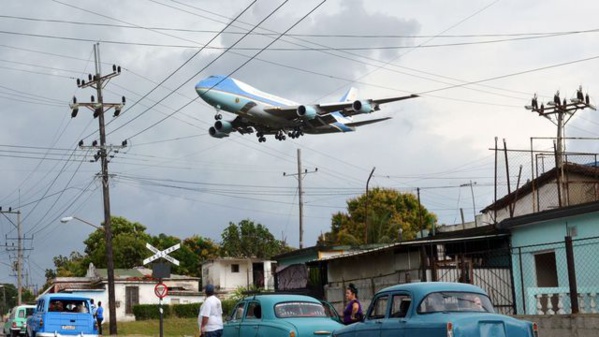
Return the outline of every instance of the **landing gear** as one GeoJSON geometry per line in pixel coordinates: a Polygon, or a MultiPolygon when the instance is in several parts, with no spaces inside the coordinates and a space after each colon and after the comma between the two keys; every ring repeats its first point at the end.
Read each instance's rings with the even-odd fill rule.
{"type": "Polygon", "coordinates": [[[280,141],[286,140],[286,137],[283,131],[278,131],[275,135],[275,139],[279,140],[280,141]]]}
{"type": "Polygon", "coordinates": [[[302,129],[297,128],[292,131],[289,132],[288,135],[290,138],[294,139],[298,138],[303,135],[303,131],[300,130],[302,129]]]}
{"type": "Polygon", "coordinates": [[[258,141],[261,143],[266,141],[266,139],[263,134],[262,132],[257,132],[256,135],[258,137],[258,141]]]}
{"type": "Polygon", "coordinates": [[[220,105],[217,105],[215,106],[216,112],[214,117],[216,121],[217,119],[217,121],[222,119],[222,115],[220,113],[220,109],[221,109],[220,105]]]}

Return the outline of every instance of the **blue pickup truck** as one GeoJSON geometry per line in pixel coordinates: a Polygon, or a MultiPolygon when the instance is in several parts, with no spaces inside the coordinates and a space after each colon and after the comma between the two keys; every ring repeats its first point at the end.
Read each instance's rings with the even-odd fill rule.
{"type": "Polygon", "coordinates": [[[32,316],[28,317],[26,333],[27,337],[52,337],[67,336],[98,337],[98,327],[91,311],[90,299],[84,296],[72,294],[53,293],[41,296],[37,301],[35,310],[32,316]]]}

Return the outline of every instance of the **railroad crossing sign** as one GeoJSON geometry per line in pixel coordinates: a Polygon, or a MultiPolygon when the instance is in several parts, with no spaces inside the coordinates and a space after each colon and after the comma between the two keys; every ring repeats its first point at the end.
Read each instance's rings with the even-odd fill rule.
{"type": "Polygon", "coordinates": [[[146,247],[155,254],[143,260],[144,265],[149,263],[160,258],[163,258],[168,261],[178,266],[180,265],[180,262],[176,259],[168,255],[170,253],[180,248],[180,243],[177,244],[162,251],[161,251],[148,243],[146,243],[146,247]]]}
{"type": "Polygon", "coordinates": [[[168,295],[168,287],[163,283],[159,283],[155,285],[154,291],[155,295],[161,300],[168,295]]]}

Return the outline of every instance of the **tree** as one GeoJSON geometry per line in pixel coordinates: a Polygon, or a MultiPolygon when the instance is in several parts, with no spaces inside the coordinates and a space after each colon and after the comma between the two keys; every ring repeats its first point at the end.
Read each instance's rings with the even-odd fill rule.
{"type": "Polygon", "coordinates": [[[403,193],[393,189],[381,188],[374,188],[368,192],[368,198],[365,193],[356,198],[348,199],[347,204],[347,213],[340,212],[333,214],[331,222],[331,231],[325,234],[324,241],[321,237],[318,244],[339,245],[354,245],[376,243],[389,243],[416,238],[417,233],[425,229],[430,229],[436,224],[437,218],[435,214],[429,212],[421,205],[413,194],[403,193]]]}
{"type": "Polygon", "coordinates": [[[260,224],[255,224],[250,219],[240,221],[238,225],[231,222],[227,228],[221,234],[222,240],[220,252],[221,256],[233,257],[260,258],[267,259],[279,254],[290,251],[290,248],[283,242],[275,239],[266,227],[260,224]]]}
{"type": "MultiPolygon", "coordinates": [[[[111,222],[114,268],[131,268],[141,266],[143,259],[147,257],[149,251],[145,248],[146,243],[150,242],[151,238],[145,231],[146,227],[137,222],[133,223],[122,217],[112,217],[111,222]]],[[[106,268],[106,255],[105,234],[102,229],[98,229],[89,236],[84,242],[86,246],[85,251],[87,257],[85,260],[87,266],[91,262],[98,268],[106,268]]]]}
{"type": "Polygon", "coordinates": [[[210,239],[195,235],[189,238],[188,238],[183,241],[182,246],[186,247],[189,251],[193,253],[193,259],[187,263],[190,265],[189,269],[195,272],[188,274],[194,276],[201,277],[201,264],[205,261],[210,259],[214,259],[218,257],[220,248],[219,245],[210,239]]]}

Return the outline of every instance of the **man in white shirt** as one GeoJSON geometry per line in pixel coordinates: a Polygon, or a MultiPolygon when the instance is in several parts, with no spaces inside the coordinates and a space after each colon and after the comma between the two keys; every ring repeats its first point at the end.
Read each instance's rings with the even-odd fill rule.
{"type": "Polygon", "coordinates": [[[205,289],[206,298],[200,308],[198,316],[198,323],[200,331],[200,336],[207,337],[222,337],[223,327],[222,314],[223,314],[221,302],[214,294],[214,285],[208,284],[205,289]]]}

